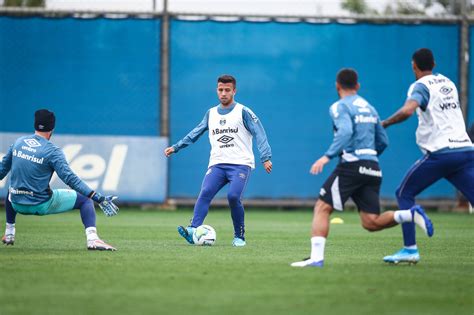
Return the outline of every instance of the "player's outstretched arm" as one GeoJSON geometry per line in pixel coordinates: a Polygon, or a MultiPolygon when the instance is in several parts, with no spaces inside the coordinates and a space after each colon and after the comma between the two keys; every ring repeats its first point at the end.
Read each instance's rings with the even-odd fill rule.
{"type": "Polygon", "coordinates": [[[418,106],[418,102],[412,99],[408,99],[405,103],[399,110],[387,119],[381,122],[382,126],[385,128],[389,127],[388,126],[402,122],[409,118],[415,111],[418,106]]]}
{"type": "Polygon", "coordinates": [[[91,199],[99,204],[99,206],[106,216],[112,216],[117,215],[119,210],[118,206],[115,205],[113,201],[119,197],[117,196],[110,195],[108,196],[104,196],[99,193],[95,192],[92,192],[91,199]]]}
{"type": "Polygon", "coordinates": [[[166,148],[164,152],[165,156],[168,157],[172,154],[177,152],[182,149],[197,141],[201,136],[204,132],[208,130],[208,125],[209,111],[207,111],[202,121],[190,132],[182,139],[175,144],[170,147],[166,148]]]}

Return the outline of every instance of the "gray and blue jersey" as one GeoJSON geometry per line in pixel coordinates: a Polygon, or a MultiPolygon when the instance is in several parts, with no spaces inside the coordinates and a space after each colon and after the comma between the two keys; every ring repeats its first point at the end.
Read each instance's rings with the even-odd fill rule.
{"type": "Polygon", "coordinates": [[[333,121],[334,133],[334,137],[333,142],[325,154],[328,158],[341,157],[341,162],[351,162],[361,160],[367,160],[378,161],[377,156],[384,151],[388,144],[388,138],[384,129],[381,125],[379,116],[376,110],[363,98],[356,94],[342,98],[330,107],[330,115],[333,121]]]}
{"type": "MultiPolygon", "coordinates": [[[[242,113],[243,122],[245,127],[252,135],[256,140],[257,147],[260,153],[260,159],[262,163],[271,159],[271,149],[263,126],[258,118],[251,110],[244,106],[242,113]]],[[[208,130],[210,110],[208,110],[205,115],[202,121],[190,132],[182,139],[172,146],[175,151],[176,152],[197,141],[202,135],[202,134],[208,130]]],[[[233,103],[230,107],[225,109],[219,106],[217,110],[220,115],[225,115],[231,112],[237,103],[233,103]]]]}
{"type": "Polygon", "coordinates": [[[92,189],[87,186],[70,168],[61,149],[54,145],[46,139],[37,135],[29,135],[17,139],[3,159],[0,165],[0,181],[11,171],[9,193],[11,202],[22,205],[37,205],[49,200],[52,194],[49,183],[54,172],[56,172],[60,179],[66,184],[76,191],[83,195],[88,196],[92,193],[92,189]]]}

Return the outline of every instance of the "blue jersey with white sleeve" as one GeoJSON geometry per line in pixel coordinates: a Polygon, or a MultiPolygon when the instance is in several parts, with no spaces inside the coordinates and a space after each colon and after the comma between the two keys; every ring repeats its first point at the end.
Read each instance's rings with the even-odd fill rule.
{"type": "Polygon", "coordinates": [[[17,139],[4,157],[0,166],[0,181],[11,171],[9,194],[11,202],[22,205],[37,205],[47,201],[51,198],[52,194],[49,183],[54,172],[56,172],[59,178],[66,184],[76,191],[83,195],[88,196],[92,193],[92,189],[87,186],[70,168],[61,149],[54,145],[46,139],[38,135],[29,135],[17,139]]]}
{"type": "Polygon", "coordinates": [[[375,108],[368,103],[365,99],[356,94],[342,98],[330,107],[330,115],[333,121],[334,133],[334,137],[333,142],[325,154],[328,158],[341,157],[341,162],[352,162],[360,160],[367,160],[378,161],[378,156],[384,151],[388,144],[388,138],[384,129],[381,125],[379,116],[375,108]]]}
{"type": "MultiPolygon", "coordinates": [[[[262,124],[255,114],[248,108],[244,106],[242,113],[243,122],[245,127],[252,135],[256,141],[257,147],[260,153],[260,159],[262,163],[271,159],[271,155],[272,155],[270,146],[268,142],[266,134],[262,124]]],[[[195,142],[208,130],[210,109],[208,110],[205,115],[202,121],[190,132],[182,139],[172,146],[176,152],[195,142]]],[[[217,110],[220,115],[225,115],[231,112],[237,103],[233,103],[229,108],[222,108],[220,105],[217,110]]]]}

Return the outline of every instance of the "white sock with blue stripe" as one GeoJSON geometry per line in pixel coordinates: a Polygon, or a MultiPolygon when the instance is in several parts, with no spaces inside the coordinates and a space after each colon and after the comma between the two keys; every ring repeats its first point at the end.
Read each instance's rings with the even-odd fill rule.
{"type": "Polygon", "coordinates": [[[311,260],[316,261],[320,261],[324,260],[324,253],[326,238],[324,237],[316,236],[311,238],[311,260]]]}
{"type": "Polygon", "coordinates": [[[410,210],[399,210],[394,212],[394,220],[398,223],[415,222],[426,234],[427,232],[425,219],[417,212],[412,213],[412,211],[410,210]]]}
{"type": "Polygon", "coordinates": [[[411,210],[396,210],[394,214],[394,220],[398,223],[412,222],[413,220],[412,214],[411,210]]]}

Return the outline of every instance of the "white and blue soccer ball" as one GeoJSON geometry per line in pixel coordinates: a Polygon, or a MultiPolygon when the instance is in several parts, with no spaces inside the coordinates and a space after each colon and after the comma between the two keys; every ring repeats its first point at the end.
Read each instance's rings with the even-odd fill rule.
{"type": "Polygon", "coordinates": [[[195,245],[199,245],[210,246],[214,244],[216,240],[216,233],[214,229],[214,228],[209,225],[202,225],[194,229],[193,236],[193,240],[195,245]]]}

